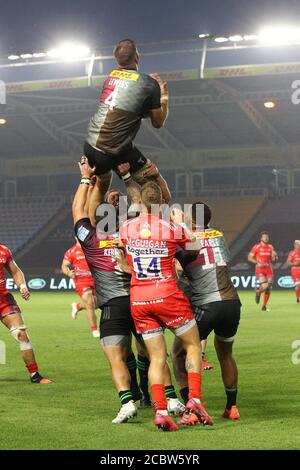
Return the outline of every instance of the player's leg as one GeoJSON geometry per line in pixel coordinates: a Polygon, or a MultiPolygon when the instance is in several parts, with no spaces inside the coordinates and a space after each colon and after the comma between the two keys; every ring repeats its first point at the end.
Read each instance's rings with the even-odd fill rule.
{"type": "Polygon", "coordinates": [[[216,309],[217,323],[215,329],[215,348],[221,368],[221,372],[227,400],[223,417],[235,420],[240,418],[240,416],[236,406],[238,381],[238,371],[236,363],[232,353],[234,339],[239,326],[241,305],[239,300],[228,301],[218,302],[215,308],[216,309]]]}
{"type": "Polygon", "coordinates": [[[181,341],[186,354],[185,363],[185,367],[187,372],[187,376],[189,392],[189,399],[186,405],[186,410],[184,415],[180,421],[181,424],[190,425],[196,424],[198,422],[209,425],[213,425],[213,421],[208,414],[201,403],[202,391],[201,356],[201,347],[198,329],[194,319],[188,323],[186,322],[182,326],[175,329],[174,331],[181,341]]]}
{"type": "Polygon", "coordinates": [[[116,424],[121,424],[136,416],[137,412],[133,399],[131,388],[131,378],[126,362],[131,350],[130,310],[129,297],[125,296],[118,298],[112,299],[100,308],[102,309],[100,324],[100,342],[111,368],[113,382],[119,395],[121,406],[119,413],[112,422],[116,424]]]}
{"type": "Polygon", "coordinates": [[[84,154],[87,158],[90,166],[95,168],[95,173],[99,178],[99,184],[101,196],[101,201],[104,201],[106,193],[107,193],[110,187],[112,179],[113,157],[106,154],[98,149],[96,149],[87,143],[84,143],[84,154]]]}
{"type": "Polygon", "coordinates": [[[147,332],[147,335],[143,335],[150,359],[149,375],[149,379],[151,386],[151,391],[154,409],[155,409],[155,418],[154,422],[156,426],[164,431],[177,431],[178,428],[168,415],[167,401],[165,395],[165,377],[167,356],[167,352],[165,340],[162,329],[158,326],[152,333],[147,332]]]}
{"type": "Polygon", "coordinates": [[[144,172],[148,163],[150,162],[135,145],[122,154],[120,158],[120,163],[124,162],[128,162],[130,165],[130,172],[134,180],[141,185],[148,181],[148,179],[144,177],[144,172]]]}
{"type": "Polygon", "coordinates": [[[258,305],[260,302],[261,297],[262,293],[264,293],[268,286],[268,281],[266,276],[259,273],[258,275],[257,273],[258,285],[258,290],[257,288],[256,293],[255,300],[258,305]]]}
{"type": "Polygon", "coordinates": [[[296,302],[299,303],[300,301],[300,268],[292,268],[291,273],[292,278],[294,283],[296,299],[296,302]]]}
{"type": "Polygon", "coordinates": [[[188,385],[187,372],[185,367],[186,357],[186,352],[183,347],[182,343],[179,337],[175,337],[172,348],[172,355],[173,371],[178,385],[180,389],[180,394],[185,404],[188,402],[189,396],[189,390],[188,385]]]}
{"type": "Polygon", "coordinates": [[[232,354],[233,341],[227,342],[215,336],[215,347],[221,369],[222,378],[225,389],[227,400],[223,417],[235,420],[240,418],[236,405],[237,404],[238,382],[238,371],[237,367],[236,362],[232,354]]]}
{"type": "Polygon", "coordinates": [[[207,361],[206,348],[207,350],[207,339],[201,341],[202,359],[202,370],[209,370],[213,369],[213,365],[207,361]]]}
{"type": "Polygon", "coordinates": [[[267,279],[267,284],[266,288],[264,292],[264,296],[263,300],[262,311],[268,311],[267,305],[270,297],[271,295],[273,280],[273,278],[270,274],[267,279]]]}
{"type": "Polygon", "coordinates": [[[27,329],[24,323],[21,313],[16,311],[17,307],[16,306],[15,313],[5,315],[5,312],[1,319],[2,323],[9,329],[12,336],[19,345],[20,350],[22,358],[29,373],[31,382],[34,383],[46,384],[50,384],[52,382],[48,379],[43,378],[39,372],[39,370],[31,342],[27,333],[27,329]]]}
{"type": "Polygon", "coordinates": [[[184,413],[185,409],[185,405],[179,400],[174,386],[172,380],[170,368],[167,362],[166,361],[165,367],[164,378],[165,390],[165,394],[167,401],[167,406],[168,412],[178,416],[180,416],[184,413]]]}
{"type": "Polygon", "coordinates": [[[136,339],[136,347],[138,355],[137,360],[137,365],[139,376],[139,385],[142,395],[140,402],[140,406],[146,408],[151,406],[151,400],[148,387],[148,372],[150,363],[148,353],[144,344],[142,344],[140,340],[136,339]]]}
{"type": "Polygon", "coordinates": [[[142,394],[139,387],[137,377],[137,362],[136,357],[132,349],[131,344],[127,354],[126,363],[130,376],[130,378],[131,390],[134,402],[138,401],[142,398],[142,394]]]}
{"type": "Polygon", "coordinates": [[[92,289],[89,289],[84,292],[82,296],[82,300],[84,304],[86,312],[86,317],[90,327],[90,329],[94,338],[99,338],[100,335],[97,323],[97,318],[95,310],[96,310],[97,303],[95,303],[95,297],[92,289]]]}

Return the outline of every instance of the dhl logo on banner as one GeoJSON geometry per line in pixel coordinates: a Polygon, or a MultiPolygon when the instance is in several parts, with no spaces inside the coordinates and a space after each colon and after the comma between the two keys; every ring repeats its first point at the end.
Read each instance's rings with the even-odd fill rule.
{"type": "Polygon", "coordinates": [[[223,233],[218,231],[219,230],[212,230],[214,231],[206,232],[202,232],[204,231],[198,232],[194,232],[194,235],[196,239],[205,239],[221,237],[223,236],[223,233]]]}
{"type": "Polygon", "coordinates": [[[139,75],[138,73],[123,71],[124,70],[114,70],[110,73],[110,77],[118,78],[122,79],[138,81],[139,75]]]}
{"type": "Polygon", "coordinates": [[[99,242],[99,248],[111,248],[116,247],[116,241],[114,240],[104,240],[99,242]]]}

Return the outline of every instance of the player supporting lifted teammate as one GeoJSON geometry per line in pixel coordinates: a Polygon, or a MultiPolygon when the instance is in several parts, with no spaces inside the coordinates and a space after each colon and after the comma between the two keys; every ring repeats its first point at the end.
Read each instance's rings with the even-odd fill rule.
{"type": "MultiPolygon", "coordinates": [[[[186,406],[186,413],[194,413],[200,422],[212,425],[212,421],[201,403],[201,351],[198,331],[189,302],[182,292],[177,287],[174,265],[174,258],[177,246],[185,247],[192,241],[184,227],[165,221],[160,216],[150,213],[154,204],[157,209],[162,203],[162,193],[160,187],[154,182],[148,182],[142,186],[141,191],[142,214],[126,222],[122,227],[120,233],[125,249],[128,262],[132,273],[131,288],[131,311],[138,333],[142,333],[150,358],[149,378],[155,411],[155,425],[165,431],[175,431],[179,429],[168,414],[164,386],[164,372],[166,365],[166,345],[163,333],[165,327],[170,329],[175,335],[180,337],[186,351],[186,365],[188,374],[189,394],[189,400],[186,406]]],[[[190,256],[198,256],[199,249],[195,247],[190,252],[190,256]]],[[[182,424],[190,424],[186,421],[182,424]]]]}
{"type": "Polygon", "coordinates": [[[140,127],[142,119],[150,117],[152,126],[156,128],[162,127],[168,116],[168,91],[166,83],[156,74],[151,76],[138,72],[139,54],[135,44],[131,39],[126,39],[119,42],[115,48],[114,53],[118,67],[109,74],[104,83],[98,108],[96,113],[89,123],[84,149],[84,153],[88,159],[90,166],[96,168],[95,173],[101,177],[101,194],[102,202],[110,186],[112,177],[112,170],[116,170],[118,165],[128,162],[131,168],[131,173],[138,182],[144,179],[143,171],[147,162],[145,156],[133,145],[133,141],[140,127]]]}
{"type": "Polygon", "coordinates": [[[5,245],[0,245],[0,317],[1,321],[10,331],[13,337],[19,345],[23,360],[30,375],[30,379],[32,383],[46,384],[50,384],[51,381],[42,377],[39,372],[32,345],[28,336],[26,327],[20,310],[13,296],[8,291],[6,288],[6,280],[4,270],[6,269],[12,277],[15,283],[19,288],[22,298],[27,301],[30,299],[30,294],[27,288],[24,274],[15,262],[9,249],[5,245]]]}
{"type": "Polygon", "coordinates": [[[299,303],[300,293],[300,240],[295,240],[294,245],[294,249],[289,253],[288,257],[287,262],[291,267],[291,275],[293,279],[295,287],[296,298],[296,302],[299,303]]]}
{"type": "Polygon", "coordinates": [[[81,298],[82,304],[74,302],[71,304],[72,312],[72,319],[76,319],[79,311],[86,309],[86,314],[88,322],[94,338],[99,338],[100,334],[97,325],[97,319],[95,310],[97,303],[95,288],[93,278],[87,263],[79,241],[76,238],[76,244],[73,246],[65,253],[62,264],[61,269],[64,274],[74,280],[76,291],[80,298],[81,298]]]}
{"type": "MultiPolygon", "coordinates": [[[[229,253],[222,233],[210,227],[211,211],[207,205],[202,203],[193,203],[191,213],[193,234],[200,243],[201,247],[198,257],[194,260],[188,253],[181,249],[177,252],[176,256],[184,270],[190,283],[191,301],[199,331],[200,339],[204,341],[213,330],[215,334],[214,343],[220,366],[227,399],[226,407],[223,414],[224,418],[235,420],[240,418],[236,405],[238,372],[235,360],[232,354],[234,338],[239,325],[241,304],[236,290],[232,284],[227,264],[229,260],[229,253]],[[197,225],[201,221],[197,221],[197,208],[203,204],[204,211],[204,226],[197,225]]],[[[181,394],[185,402],[188,400],[188,385],[184,363],[185,355],[182,350],[180,338],[175,338],[172,355],[175,375],[181,388],[181,394]]]]}
{"type": "Polygon", "coordinates": [[[136,333],[130,313],[129,293],[130,281],[130,275],[121,270],[116,260],[116,249],[113,242],[118,236],[117,227],[115,227],[116,232],[111,234],[100,232],[94,227],[89,217],[89,212],[94,214],[100,198],[100,188],[98,180],[90,194],[90,188],[94,170],[83,159],[80,168],[82,178],[73,201],[73,216],[76,236],[80,242],[88,264],[91,270],[95,285],[98,303],[102,311],[100,323],[100,339],[102,347],[111,367],[113,381],[119,395],[121,406],[119,413],[112,422],[116,424],[121,424],[136,416],[137,410],[133,400],[141,398],[133,395],[139,392],[136,379],[136,372],[127,368],[127,359],[131,356],[130,364],[135,358],[131,350],[131,332],[136,333]],[[86,205],[89,196],[89,207],[86,205]]]}
{"type": "Polygon", "coordinates": [[[261,234],[261,238],[259,243],[255,244],[252,248],[248,256],[248,261],[256,265],[256,277],[259,283],[259,287],[256,293],[255,300],[258,305],[259,303],[261,294],[264,293],[264,297],[263,302],[262,311],[268,311],[267,304],[270,297],[272,288],[273,280],[273,270],[272,263],[275,263],[278,259],[277,253],[275,251],[273,246],[269,242],[269,234],[264,231],[261,234]]]}

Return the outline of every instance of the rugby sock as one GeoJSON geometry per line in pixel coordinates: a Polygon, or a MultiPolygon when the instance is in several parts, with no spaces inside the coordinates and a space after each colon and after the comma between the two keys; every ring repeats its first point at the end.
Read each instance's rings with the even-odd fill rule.
{"type": "Polygon", "coordinates": [[[180,389],[180,394],[185,404],[188,402],[189,398],[189,388],[187,387],[183,387],[185,388],[180,389]]]}
{"type": "Polygon", "coordinates": [[[136,375],[137,369],[137,365],[135,356],[133,352],[127,357],[126,363],[131,379],[131,390],[135,398],[139,399],[138,398],[139,395],[140,397],[139,389],[137,381],[137,373],[136,375]]]}
{"type": "Polygon", "coordinates": [[[130,401],[134,399],[133,398],[131,390],[124,390],[119,392],[119,397],[121,401],[121,404],[124,405],[130,401]]]}
{"type": "Polygon", "coordinates": [[[163,384],[155,384],[151,386],[151,390],[153,402],[153,405],[156,412],[162,410],[167,410],[167,402],[165,396],[165,388],[163,384]]]}
{"type": "Polygon", "coordinates": [[[79,311],[83,310],[83,306],[79,303],[76,304],[77,311],[79,311]]]}
{"type": "Polygon", "coordinates": [[[97,325],[93,326],[90,327],[91,331],[97,331],[98,329],[97,325]]]}
{"type": "Polygon", "coordinates": [[[189,396],[189,399],[193,399],[200,400],[201,398],[202,377],[200,373],[193,372],[189,372],[188,375],[189,396]]]}
{"type": "Polygon", "coordinates": [[[300,287],[297,287],[296,290],[296,295],[297,301],[299,301],[300,295],[300,287]]]}
{"type": "Polygon", "coordinates": [[[175,399],[177,398],[177,395],[175,389],[173,385],[167,385],[169,386],[165,386],[165,394],[166,398],[170,398],[175,399]]]}
{"type": "Polygon", "coordinates": [[[225,388],[225,390],[227,398],[226,409],[230,410],[232,406],[235,406],[237,401],[237,395],[238,391],[235,387],[234,389],[225,388]]]}
{"type": "Polygon", "coordinates": [[[268,301],[270,297],[270,293],[265,292],[264,296],[263,305],[265,308],[267,305],[268,301]]]}
{"type": "Polygon", "coordinates": [[[142,392],[145,396],[149,394],[148,389],[148,371],[150,362],[149,362],[148,358],[140,355],[138,355],[137,361],[137,365],[139,374],[140,382],[140,388],[142,392]]]}
{"type": "Polygon", "coordinates": [[[31,377],[37,372],[38,372],[38,366],[36,362],[31,363],[27,364],[26,363],[26,367],[31,377]]]}

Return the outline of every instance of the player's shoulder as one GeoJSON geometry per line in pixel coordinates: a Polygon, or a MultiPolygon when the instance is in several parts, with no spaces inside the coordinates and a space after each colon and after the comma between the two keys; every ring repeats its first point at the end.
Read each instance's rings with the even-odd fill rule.
{"type": "Polygon", "coordinates": [[[8,255],[10,256],[11,255],[11,251],[10,250],[7,246],[0,244],[0,253],[3,255],[8,256],[8,255]]]}
{"type": "Polygon", "coordinates": [[[271,244],[269,244],[269,248],[271,252],[271,250],[274,251],[274,246],[271,244]]]}

